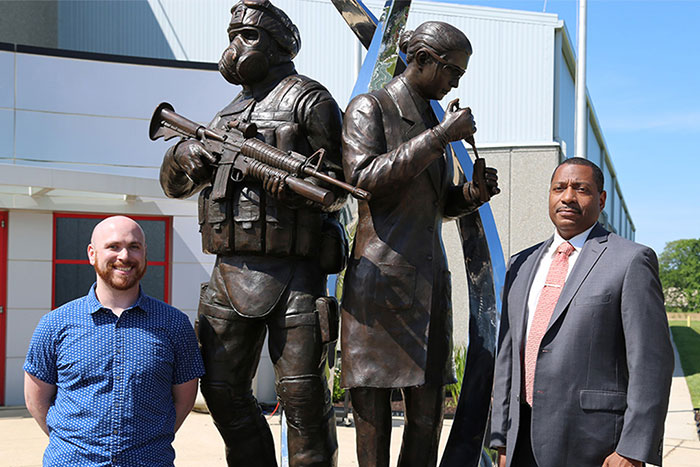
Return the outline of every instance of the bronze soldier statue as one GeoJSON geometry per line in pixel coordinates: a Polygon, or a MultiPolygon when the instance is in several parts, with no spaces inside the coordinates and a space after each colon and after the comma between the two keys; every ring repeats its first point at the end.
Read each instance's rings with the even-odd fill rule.
{"type": "Polygon", "coordinates": [[[343,126],[343,165],[347,181],[372,193],[371,201],[359,201],[359,221],[353,249],[346,274],[342,307],[342,386],[350,388],[356,426],[358,459],[361,467],[388,466],[391,423],[390,399],[392,388],[401,388],[405,406],[405,424],[399,466],[427,467],[436,465],[438,444],[443,418],[444,385],[455,381],[452,359],[451,283],[441,236],[443,219],[468,214],[481,206],[480,195],[487,189],[490,196],[498,193],[496,169],[484,168],[482,187],[470,182],[458,186],[453,183],[453,158],[447,142],[470,138],[476,130],[471,110],[457,108],[456,101],[450,104],[442,122],[438,122],[430,107],[429,99],[439,100],[459,84],[473,50],[464,33],[449,25],[439,22],[428,22],[402,36],[400,47],[407,59],[407,69],[380,90],[358,96],[348,105],[343,126]]]}
{"type": "MultiPolygon", "coordinates": [[[[223,161],[212,163],[213,158],[196,139],[184,139],[166,151],[159,180],[168,197],[185,198],[200,190],[199,210],[203,249],[218,256],[209,283],[202,288],[198,316],[198,334],[206,369],[201,388],[217,428],[225,441],[228,466],[267,467],[276,465],[272,434],[251,390],[266,331],[269,335],[269,350],[275,369],[277,394],[288,418],[289,466],[336,466],[337,450],[335,423],[324,368],[328,342],[337,338],[337,306],[324,296],[326,274],[342,269],[347,246],[334,217],[345,197],[337,193],[337,201],[326,208],[308,201],[285,189],[280,177],[270,176],[261,181],[248,177],[238,181],[223,161]]],[[[286,14],[266,0],[244,0],[234,5],[228,31],[230,42],[218,65],[224,79],[243,88],[241,93],[215,117],[209,127],[222,133],[230,130],[231,122],[255,123],[259,138],[274,147],[308,156],[321,148],[326,150],[326,172],[342,179],[341,156],[341,112],[329,92],[321,84],[297,73],[292,60],[300,49],[299,31],[286,14]]]]}

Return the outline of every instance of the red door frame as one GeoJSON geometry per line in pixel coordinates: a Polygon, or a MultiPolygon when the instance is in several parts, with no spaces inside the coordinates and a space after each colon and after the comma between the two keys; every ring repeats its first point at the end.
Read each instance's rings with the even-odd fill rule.
{"type": "Polygon", "coordinates": [[[0,406],[4,406],[5,384],[6,348],[6,327],[7,305],[6,301],[7,277],[7,242],[8,220],[7,211],[0,211],[0,306],[2,310],[0,314],[0,406]]]}

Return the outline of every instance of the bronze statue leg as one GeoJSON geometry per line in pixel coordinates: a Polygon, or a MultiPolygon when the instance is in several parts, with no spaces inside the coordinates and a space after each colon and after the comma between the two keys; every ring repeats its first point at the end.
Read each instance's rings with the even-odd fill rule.
{"type": "Polygon", "coordinates": [[[427,384],[422,386],[405,388],[402,389],[405,411],[405,422],[402,445],[398,463],[398,467],[435,467],[437,463],[438,447],[443,419],[443,407],[445,395],[444,386],[427,384]]]}
{"type": "Polygon", "coordinates": [[[214,422],[226,445],[226,459],[229,467],[277,467],[273,438],[268,425],[252,393],[252,380],[258,365],[261,350],[265,335],[265,321],[244,318],[240,317],[232,310],[207,302],[206,293],[199,305],[198,326],[198,335],[204,361],[206,372],[201,384],[201,388],[214,422]]]}
{"type": "Polygon", "coordinates": [[[353,411],[353,415],[356,426],[356,436],[357,452],[359,467],[388,467],[390,458],[391,412],[391,389],[383,388],[367,388],[363,387],[350,389],[353,411]]]}
{"type": "MultiPolygon", "coordinates": [[[[287,416],[288,428],[289,467],[334,467],[337,463],[337,442],[335,424],[335,419],[325,374],[326,345],[321,342],[321,335],[315,305],[316,294],[298,290],[293,290],[288,293],[286,314],[281,313],[268,320],[269,330],[269,347],[276,374],[276,391],[287,416]]],[[[304,285],[293,282],[305,282],[301,280],[293,280],[292,286],[304,285]]]]}

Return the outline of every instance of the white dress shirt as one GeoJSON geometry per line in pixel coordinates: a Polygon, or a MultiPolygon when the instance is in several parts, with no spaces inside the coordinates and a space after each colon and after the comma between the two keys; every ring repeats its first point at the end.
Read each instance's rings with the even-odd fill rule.
{"type": "MultiPolygon", "coordinates": [[[[555,229],[553,241],[549,248],[543,255],[535,275],[528,298],[527,307],[528,318],[527,319],[527,330],[523,346],[529,334],[538,300],[541,292],[544,287],[546,278],[553,259],[557,249],[561,244],[567,241],[561,237],[555,229]]],[[[580,253],[580,251],[593,228],[595,224],[589,228],[568,240],[574,248],[574,250],[569,257],[568,262],[567,279],[580,253]]]]}

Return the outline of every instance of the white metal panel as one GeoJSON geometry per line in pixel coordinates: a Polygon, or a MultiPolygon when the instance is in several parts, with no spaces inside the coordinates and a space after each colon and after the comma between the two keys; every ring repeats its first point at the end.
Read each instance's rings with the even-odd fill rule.
{"type": "Polygon", "coordinates": [[[173,142],[151,142],[148,137],[148,124],[154,108],[162,101],[170,101],[180,113],[194,120],[205,123],[236,94],[239,88],[226,83],[217,71],[174,68],[106,62],[27,54],[17,54],[17,78],[12,80],[17,97],[17,111],[0,109],[0,158],[13,158],[22,164],[155,178],[165,149],[173,142]]]}
{"type": "Polygon", "coordinates": [[[17,108],[22,109],[73,114],[149,119],[156,105],[164,100],[170,101],[178,111],[195,120],[207,120],[224,105],[217,97],[223,95],[228,98],[235,95],[237,88],[225,82],[217,71],[198,70],[118,63],[46,56],[20,53],[17,57],[17,108]]]}
{"type": "Polygon", "coordinates": [[[17,110],[17,123],[16,158],[37,161],[78,163],[93,166],[107,166],[111,165],[145,167],[159,167],[163,153],[154,145],[149,144],[148,133],[148,122],[144,120],[113,118],[26,111],[17,110]]]}
{"type": "Polygon", "coordinates": [[[14,80],[14,54],[10,52],[0,51],[0,108],[9,108],[14,106],[14,88],[13,84],[14,80]]]}
{"type": "Polygon", "coordinates": [[[558,126],[557,124],[558,134],[554,135],[555,139],[562,141],[566,144],[566,153],[567,157],[573,156],[575,143],[575,86],[574,79],[571,73],[561,50],[557,50],[554,52],[560,55],[558,76],[559,80],[557,88],[558,90],[558,107],[557,112],[558,126]]]}
{"type": "MultiPolygon", "coordinates": [[[[555,15],[428,2],[414,2],[409,17],[409,28],[428,20],[440,20],[448,22],[463,30],[473,43],[474,55],[461,87],[444,99],[445,104],[453,97],[460,97],[462,105],[471,105],[478,123],[480,143],[514,142],[547,142],[553,140],[553,91],[554,29],[559,23],[555,15]]],[[[302,37],[302,50],[295,61],[300,72],[318,80],[328,88],[342,107],[346,106],[355,78],[356,40],[329,0],[275,0],[274,4],[283,9],[298,26],[302,37]]],[[[173,28],[191,60],[216,61],[226,44],[225,32],[231,2],[217,1],[197,2],[198,9],[188,2],[173,0],[160,0],[173,28]]],[[[383,2],[369,1],[368,6],[379,16],[383,2]]]]}
{"type": "Polygon", "coordinates": [[[596,136],[592,126],[589,120],[587,127],[587,151],[586,158],[600,167],[602,163],[602,156],[601,147],[596,136]]]}
{"type": "Polygon", "coordinates": [[[14,153],[14,112],[10,109],[0,109],[0,159],[12,158],[14,153]]]}
{"type": "MultiPolygon", "coordinates": [[[[432,20],[445,21],[461,29],[469,38],[474,51],[468,70],[459,88],[445,97],[444,104],[458,96],[462,106],[470,105],[474,113],[478,126],[477,140],[481,143],[516,142],[552,142],[553,114],[554,27],[556,22],[532,22],[537,16],[523,15],[505,10],[463,8],[452,5],[439,6],[435,4],[417,3],[410,12],[408,27],[413,28],[426,21],[432,20]]],[[[549,20],[551,15],[545,15],[545,19],[549,20]]]]}

